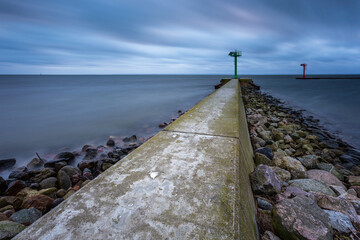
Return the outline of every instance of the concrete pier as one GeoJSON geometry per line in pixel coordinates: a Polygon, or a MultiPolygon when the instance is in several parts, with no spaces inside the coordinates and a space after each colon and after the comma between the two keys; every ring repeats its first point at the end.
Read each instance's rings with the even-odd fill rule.
{"type": "Polygon", "coordinates": [[[248,175],[253,169],[252,153],[240,90],[239,81],[234,79],[201,102],[163,130],[61,204],[18,235],[13,239],[36,239],[40,240],[61,239],[211,239],[258,239],[255,218],[255,208],[248,175]]]}

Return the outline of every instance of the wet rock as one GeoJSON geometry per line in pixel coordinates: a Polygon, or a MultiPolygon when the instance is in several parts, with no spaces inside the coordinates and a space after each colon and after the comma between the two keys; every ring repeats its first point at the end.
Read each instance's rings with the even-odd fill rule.
{"type": "Polygon", "coordinates": [[[44,165],[46,161],[45,160],[40,158],[41,159],[37,158],[33,158],[26,166],[27,168],[31,170],[42,167],[44,165]]]}
{"type": "Polygon", "coordinates": [[[356,192],[358,197],[360,197],[360,186],[351,186],[350,189],[352,189],[356,192]]]}
{"type": "Polygon", "coordinates": [[[110,138],[110,140],[109,138],[106,144],[106,145],[111,147],[115,146],[115,142],[114,139],[110,138]]]}
{"type": "Polygon", "coordinates": [[[335,165],[333,165],[329,163],[318,163],[317,166],[319,169],[329,172],[335,176],[341,181],[344,181],[344,176],[338,171],[337,170],[334,166],[335,165]]]}
{"type": "Polygon", "coordinates": [[[290,185],[301,189],[307,192],[314,192],[321,193],[335,197],[336,195],[327,185],[320,181],[313,179],[296,179],[294,180],[290,180],[289,183],[290,185]]]}
{"type": "Polygon", "coordinates": [[[11,182],[8,187],[4,194],[8,196],[14,196],[19,192],[26,187],[24,182],[19,180],[13,182],[11,182]]]}
{"type": "Polygon", "coordinates": [[[86,153],[83,159],[86,160],[91,160],[95,158],[96,158],[96,157],[98,153],[97,149],[94,149],[91,148],[87,149],[86,153]]]}
{"type": "Polygon", "coordinates": [[[137,136],[136,135],[132,135],[130,138],[130,142],[134,142],[137,141],[137,136]]]}
{"type": "Polygon", "coordinates": [[[320,142],[320,146],[324,147],[325,148],[333,149],[337,149],[339,146],[337,142],[330,140],[324,140],[320,142]]]}
{"type": "Polygon", "coordinates": [[[300,161],[299,161],[294,158],[287,156],[279,158],[275,158],[275,162],[274,160],[275,165],[286,170],[290,172],[293,179],[300,178],[306,178],[306,168],[302,165],[300,161]]]}
{"type": "Polygon", "coordinates": [[[269,167],[272,169],[278,178],[280,180],[284,182],[288,182],[291,178],[291,174],[290,172],[279,167],[273,166],[269,167]]]}
{"type": "Polygon", "coordinates": [[[8,186],[5,180],[0,176],[0,195],[2,195],[8,187],[8,186]]]}
{"type": "Polygon", "coordinates": [[[333,228],[341,233],[350,233],[351,231],[356,232],[356,231],[351,222],[348,216],[345,215],[339,212],[328,210],[323,210],[328,214],[329,220],[330,218],[330,223],[332,227],[333,228]]]}
{"type": "Polygon", "coordinates": [[[261,240],[282,240],[278,237],[273,233],[269,231],[267,231],[262,235],[261,240]]]}
{"type": "Polygon", "coordinates": [[[32,185],[31,183],[29,187],[33,189],[39,189],[40,188],[40,184],[38,183],[32,183],[32,185]]]}
{"type": "Polygon", "coordinates": [[[64,161],[69,162],[75,159],[75,155],[73,153],[69,152],[64,152],[57,154],[54,158],[54,160],[60,161],[64,161]]]}
{"type": "Polygon", "coordinates": [[[257,198],[257,203],[258,207],[264,210],[272,210],[273,207],[271,203],[270,203],[264,199],[260,198],[257,198]]]}
{"type": "Polygon", "coordinates": [[[20,167],[15,169],[10,173],[9,178],[13,179],[17,179],[26,180],[28,179],[29,175],[28,169],[25,167],[20,167]]]}
{"type": "Polygon", "coordinates": [[[271,160],[263,154],[256,152],[255,155],[255,164],[258,165],[262,164],[269,165],[273,164],[271,160]]]}
{"type": "Polygon", "coordinates": [[[14,158],[10,158],[12,159],[6,159],[0,160],[0,171],[5,170],[6,170],[12,167],[16,164],[16,159],[14,158]]]}
{"type": "Polygon", "coordinates": [[[14,206],[12,207],[16,210],[20,208],[22,203],[22,200],[20,198],[13,196],[5,196],[0,198],[0,208],[2,208],[9,205],[14,206]]]}
{"type": "Polygon", "coordinates": [[[49,177],[51,178],[47,178],[41,181],[39,184],[42,189],[53,188],[53,187],[57,187],[57,178],[53,177],[49,177]]]}
{"type": "Polygon", "coordinates": [[[276,175],[270,167],[265,165],[260,165],[256,167],[256,169],[250,175],[251,185],[253,190],[255,194],[258,194],[273,195],[281,191],[281,183],[279,179],[278,179],[276,175]]]}
{"type": "Polygon", "coordinates": [[[71,177],[75,175],[81,175],[81,170],[79,170],[79,169],[72,166],[66,166],[60,169],[65,172],[69,177],[71,177]]]}
{"type": "Polygon", "coordinates": [[[5,216],[6,215],[7,218],[11,217],[12,215],[15,211],[13,209],[9,210],[11,209],[7,210],[6,210],[2,212],[5,216]]]}
{"type": "Polygon", "coordinates": [[[82,171],[86,168],[91,169],[95,166],[96,162],[92,160],[84,160],[78,163],[78,168],[82,171]]]}
{"type": "Polygon", "coordinates": [[[359,222],[358,216],[356,211],[353,205],[348,201],[344,199],[336,197],[334,197],[322,194],[316,194],[316,199],[318,206],[324,209],[340,212],[348,216],[352,222],[359,222]]]}
{"type": "Polygon", "coordinates": [[[23,206],[23,208],[28,209],[33,207],[37,209],[43,213],[45,213],[50,210],[52,204],[54,200],[54,199],[47,196],[42,195],[39,195],[31,197],[24,201],[23,206]]]}
{"type": "Polygon", "coordinates": [[[56,198],[52,204],[51,208],[55,208],[57,206],[62,202],[65,200],[62,198],[57,198],[57,200],[56,198]]]}
{"type": "Polygon", "coordinates": [[[317,168],[317,165],[319,161],[320,157],[319,157],[315,155],[306,155],[302,157],[301,157],[296,158],[302,163],[302,165],[308,169],[312,169],[317,168]]]}
{"type": "Polygon", "coordinates": [[[70,178],[66,173],[65,171],[60,170],[57,175],[57,179],[58,181],[59,187],[65,190],[66,190],[71,187],[72,187],[72,183],[70,178]]]}
{"type": "Polygon", "coordinates": [[[331,240],[333,235],[329,217],[321,208],[319,208],[314,200],[308,197],[299,197],[299,196],[292,199],[286,199],[276,204],[273,210],[273,223],[276,234],[282,239],[305,239],[316,240],[320,239],[327,240],[331,240]]]}
{"type": "Polygon", "coordinates": [[[274,155],[272,151],[269,147],[264,147],[256,149],[256,151],[254,152],[259,153],[265,155],[268,159],[273,160],[274,155]]]}
{"type": "Polygon", "coordinates": [[[67,164],[67,162],[62,160],[56,160],[52,161],[49,161],[44,164],[44,167],[47,168],[52,168],[56,170],[54,171],[57,171],[64,166],[68,165],[67,164]]]}
{"type": "Polygon", "coordinates": [[[338,178],[337,178],[332,174],[326,171],[314,169],[312,170],[307,171],[307,174],[308,178],[318,180],[324,183],[329,186],[332,185],[336,185],[342,187],[344,188],[342,189],[346,189],[346,188],[338,178]]]}
{"type": "Polygon", "coordinates": [[[94,178],[93,174],[90,172],[84,170],[83,176],[87,179],[89,180],[93,180],[94,178]]]}
{"type": "Polygon", "coordinates": [[[50,168],[45,168],[41,169],[33,170],[32,173],[34,176],[30,178],[31,181],[39,183],[43,180],[47,178],[56,176],[56,174],[54,170],[50,168]]]}
{"type": "Polygon", "coordinates": [[[348,183],[352,186],[360,186],[360,176],[349,176],[348,181],[348,183]]]}
{"type": "Polygon", "coordinates": [[[10,218],[10,220],[11,220],[18,223],[23,224],[27,226],[31,224],[41,217],[42,216],[42,212],[37,209],[32,207],[32,208],[27,209],[23,209],[19,211],[14,213],[10,218]]]}
{"type": "Polygon", "coordinates": [[[7,221],[1,221],[0,224],[0,239],[10,239],[22,231],[27,227],[23,225],[18,223],[6,220],[7,221]]]}

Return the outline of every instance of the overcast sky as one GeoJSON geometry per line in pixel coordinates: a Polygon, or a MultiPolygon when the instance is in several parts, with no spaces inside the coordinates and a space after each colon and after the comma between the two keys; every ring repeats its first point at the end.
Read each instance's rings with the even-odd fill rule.
{"type": "Polygon", "coordinates": [[[306,62],[308,66],[308,73],[321,74],[360,74],[360,0],[191,0],[42,0],[0,0],[0,74],[37,74],[41,73],[78,74],[231,74],[233,70],[233,59],[227,55],[230,51],[236,48],[243,51],[243,56],[239,58],[238,70],[240,74],[301,74],[300,63],[306,62]]]}

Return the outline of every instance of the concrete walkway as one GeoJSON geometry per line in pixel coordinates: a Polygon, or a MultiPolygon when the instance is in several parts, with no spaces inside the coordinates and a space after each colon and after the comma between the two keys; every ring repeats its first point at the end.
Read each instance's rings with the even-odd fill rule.
{"type": "Polygon", "coordinates": [[[18,235],[13,239],[37,239],[41,240],[60,239],[208,239],[256,239],[256,228],[254,220],[254,205],[247,174],[254,167],[247,160],[252,155],[246,126],[239,117],[244,118],[242,104],[239,94],[239,84],[237,80],[233,80],[211,95],[104,173],[18,235]],[[247,132],[242,134],[241,129],[247,132]],[[244,166],[240,167],[242,161],[244,166]]]}

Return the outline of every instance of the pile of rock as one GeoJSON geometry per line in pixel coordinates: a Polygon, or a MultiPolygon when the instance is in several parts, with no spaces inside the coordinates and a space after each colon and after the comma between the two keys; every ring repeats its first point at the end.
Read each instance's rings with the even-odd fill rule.
{"type": "Polygon", "coordinates": [[[251,138],[254,148],[256,169],[250,176],[252,187],[258,207],[258,225],[263,240],[270,239],[359,239],[360,221],[360,165],[360,152],[339,139],[337,139],[318,125],[318,121],[310,117],[305,117],[301,111],[296,111],[283,105],[280,101],[259,91],[254,87],[243,88],[243,94],[251,138]]]}
{"type": "Polygon", "coordinates": [[[121,146],[116,144],[116,140],[110,137],[105,146],[101,146],[95,147],[91,145],[85,145],[80,152],[62,152],[58,154],[50,161],[40,158],[35,158],[26,165],[28,166],[18,168],[11,172],[8,180],[0,179],[0,239],[8,239],[14,236],[36,220],[76,192],[100,174],[105,171],[139,146],[145,139],[139,139],[135,135],[124,138],[121,146]]]}

